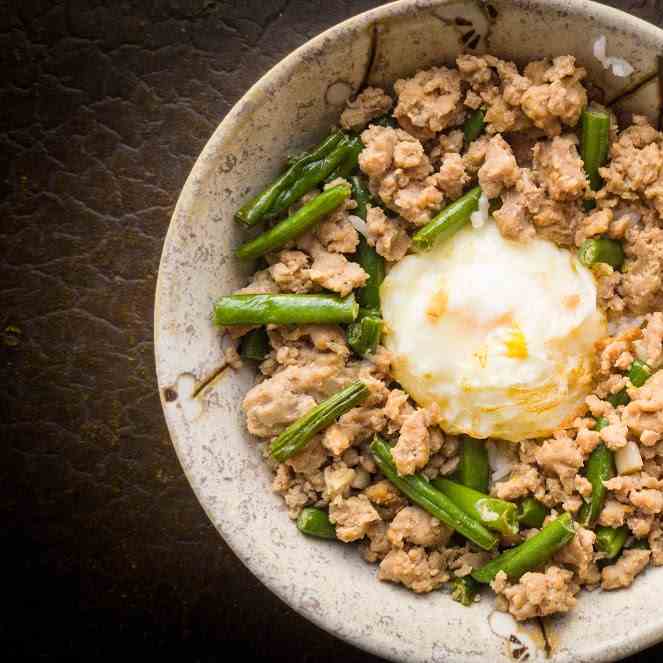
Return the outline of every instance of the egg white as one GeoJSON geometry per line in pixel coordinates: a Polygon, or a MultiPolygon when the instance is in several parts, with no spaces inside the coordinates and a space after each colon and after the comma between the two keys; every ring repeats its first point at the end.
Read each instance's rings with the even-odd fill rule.
{"type": "Polygon", "coordinates": [[[591,392],[596,342],[607,334],[606,317],[597,309],[595,277],[569,252],[542,238],[519,244],[503,238],[492,220],[480,229],[469,227],[425,253],[407,256],[392,268],[381,287],[382,310],[386,328],[384,344],[394,355],[394,375],[403,387],[420,405],[439,404],[443,429],[451,433],[465,433],[477,438],[494,437],[514,441],[543,436],[569,424],[583,409],[584,397],[591,392]]]}

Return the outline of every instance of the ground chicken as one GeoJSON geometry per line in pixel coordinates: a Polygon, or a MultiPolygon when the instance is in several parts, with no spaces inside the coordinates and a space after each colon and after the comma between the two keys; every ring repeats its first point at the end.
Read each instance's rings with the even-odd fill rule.
{"type": "Polygon", "coordinates": [[[390,542],[396,547],[402,548],[405,542],[425,547],[445,545],[452,534],[452,530],[417,506],[410,506],[399,511],[389,526],[387,536],[390,542]]]}
{"type": "Polygon", "coordinates": [[[603,526],[610,527],[619,527],[624,525],[627,516],[633,511],[633,507],[624,504],[614,499],[609,498],[605,503],[604,507],[600,513],[598,523],[603,526]]]}
{"type": "Polygon", "coordinates": [[[410,246],[410,239],[401,222],[397,219],[387,217],[382,209],[378,207],[368,206],[366,222],[367,226],[367,237],[369,245],[375,247],[377,253],[389,261],[395,262],[403,258],[410,246]]]}
{"type": "Polygon", "coordinates": [[[315,258],[309,270],[309,275],[312,282],[326,289],[336,292],[342,296],[348,295],[351,291],[364,285],[368,279],[368,275],[359,264],[349,261],[341,253],[320,252],[315,258]]]}
{"type": "Polygon", "coordinates": [[[633,344],[637,355],[640,360],[646,362],[651,368],[659,368],[663,360],[663,313],[656,312],[645,316],[646,323],[643,329],[643,334],[641,339],[635,340],[633,344]]]}
{"type": "Polygon", "coordinates": [[[595,532],[577,525],[575,537],[559,551],[555,556],[555,561],[573,568],[581,584],[596,585],[600,582],[600,574],[597,565],[593,562],[594,552],[594,545],[596,538],[595,532]]]}
{"type": "Polygon", "coordinates": [[[663,229],[653,225],[644,226],[636,225],[628,229],[625,236],[624,250],[626,258],[623,270],[621,293],[627,308],[632,314],[640,314],[663,308],[663,229]]]}
{"type": "Polygon", "coordinates": [[[478,171],[479,183],[483,192],[489,198],[495,198],[499,196],[503,189],[515,186],[520,176],[520,171],[510,147],[500,134],[498,134],[491,138],[488,144],[484,163],[478,171]]]}
{"type": "Polygon", "coordinates": [[[330,504],[329,513],[330,521],[336,525],[336,536],[345,543],[361,539],[365,536],[370,525],[379,521],[381,517],[364,494],[346,499],[338,495],[330,504]]]}
{"type": "Polygon", "coordinates": [[[341,127],[348,130],[357,131],[364,128],[371,120],[385,114],[392,108],[393,102],[392,98],[379,88],[373,87],[367,87],[352,100],[347,102],[347,108],[341,113],[340,122],[341,127]]]}
{"type": "Polygon", "coordinates": [[[601,585],[604,590],[609,590],[622,588],[630,586],[633,582],[636,576],[646,568],[651,554],[649,550],[632,549],[624,551],[615,564],[603,568],[601,572],[601,585]]]}
{"type": "Polygon", "coordinates": [[[573,573],[551,565],[544,573],[536,572],[525,573],[517,584],[504,586],[504,578],[497,578],[491,585],[508,601],[508,612],[520,621],[536,617],[541,617],[557,613],[567,612],[575,606],[576,602],[575,595],[579,590],[579,586],[573,582],[573,573]]]}
{"type": "Polygon", "coordinates": [[[359,243],[359,236],[357,231],[348,219],[348,212],[342,207],[326,217],[317,227],[315,232],[323,247],[328,251],[334,253],[354,253],[359,243]]]}
{"type": "Polygon", "coordinates": [[[372,563],[383,559],[391,549],[392,547],[387,537],[387,525],[381,521],[372,524],[367,528],[365,540],[360,545],[360,552],[366,561],[372,563]]]}
{"type": "Polygon", "coordinates": [[[432,591],[447,581],[449,577],[442,563],[442,556],[438,551],[433,551],[427,554],[423,547],[415,547],[407,551],[393,548],[380,563],[378,575],[379,580],[400,583],[417,593],[424,593],[432,591]]]}
{"type": "Polygon", "coordinates": [[[458,71],[442,67],[433,67],[427,70],[419,71],[413,78],[397,80],[393,87],[399,99],[393,114],[404,128],[418,137],[425,139],[431,138],[449,126],[460,124],[463,120],[461,101],[460,77],[458,71]]]}
{"type": "Polygon", "coordinates": [[[420,409],[405,418],[403,422],[397,444],[392,448],[392,456],[397,469],[400,475],[410,475],[427,464],[430,454],[430,435],[428,428],[430,417],[426,410],[420,409]]]}
{"type": "Polygon", "coordinates": [[[300,451],[285,462],[290,467],[297,473],[305,475],[311,474],[318,470],[325,462],[327,457],[326,451],[321,443],[320,436],[316,436],[300,451]]]}
{"type": "Polygon", "coordinates": [[[567,135],[555,137],[550,141],[537,143],[534,148],[533,168],[544,185],[549,196],[556,201],[568,201],[583,198],[589,189],[587,178],[584,171],[584,166],[576,147],[578,140],[572,133],[567,135]]]}
{"type": "Polygon", "coordinates": [[[562,431],[553,438],[544,442],[536,454],[537,463],[547,472],[556,474],[567,491],[573,490],[574,479],[579,469],[583,464],[583,457],[575,442],[562,431]]]}
{"type": "Polygon", "coordinates": [[[536,468],[525,464],[518,464],[513,467],[508,480],[498,482],[494,484],[491,492],[497,497],[508,501],[518,499],[534,493],[542,484],[542,480],[540,475],[536,468]]]}
{"type": "Polygon", "coordinates": [[[275,261],[269,268],[270,275],[281,291],[287,292],[300,293],[310,292],[314,287],[314,285],[310,278],[310,258],[305,252],[294,250],[284,250],[272,257],[275,261]]]}
{"type": "Polygon", "coordinates": [[[525,241],[533,237],[535,232],[531,222],[531,215],[542,207],[543,191],[534,181],[530,170],[523,167],[520,171],[520,175],[515,187],[508,190],[502,195],[502,204],[500,208],[493,212],[493,217],[500,232],[504,238],[519,241],[525,241]]]}
{"type": "Polygon", "coordinates": [[[658,371],[641,387],[632,391],[631,396],[632,400],[624,409],[622,420],[630,430],[637,434],[647,431],[663,434],[663,371],[658,371]]]}
{"type": "Polygon", "coordinates": [[[431,177],[438,189],[442,191],[449,199],[454,200],[460,197],[466,184],[470,181],[470,177],[466,174],[464,161],[460,154],[454,153],[449,153],[444,156],[438,172],[431,177]]]}

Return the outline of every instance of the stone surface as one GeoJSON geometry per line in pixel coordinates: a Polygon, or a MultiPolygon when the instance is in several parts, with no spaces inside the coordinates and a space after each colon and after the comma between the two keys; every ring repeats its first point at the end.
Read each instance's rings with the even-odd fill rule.
{"type": "MultiPolygon", "coordinates": [[[[265,660],[364,661],[377,660],[327,635],[295,614],[254,579],[221,540],[192,494],[170,444],[161,413],[154,374],[152,339],[153,295],[160,251],[172,209],[191,166],[218,122],[252,82],[295,47],[336,22],[382,3],[366,0],[258,0],[227,2],[212,0],[9,0],[0,12],[0,155],[0,381],[0,424],[3,539],[7,574],[5,598],[12,611],[0,628],[7,660],[116,659],[118,655],[177,655],[188,661],[216,660],[230,643],[241,643],[243,653],[265,660]]],[[[663,5],[655,0],[609,2],[663,26],[663,5]]]]}

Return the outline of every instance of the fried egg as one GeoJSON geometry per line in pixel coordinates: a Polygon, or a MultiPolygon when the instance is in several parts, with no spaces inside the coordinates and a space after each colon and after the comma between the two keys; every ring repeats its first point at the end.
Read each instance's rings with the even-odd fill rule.
{"type": "Polygon", "coordinates": [[[449,433],[464,433],[477,438],[493,437],[513,441],[545,436],[569,424],[582,412],[584,399],[590,392],[596,355],[595,343],[607,334],[606,318],[597,307],[596,285],[592,273],[579,262],[573,254],[540,237],[523,244],[503,239],[492,219],[480,229],[469,227],[425,253],[407,256],[390,270],[381,287],[382,310],[385,323],[384,345],[394,354],[393,369],[395,378],[419,405],[438,404],[441,414],[441,427],[449,433]]]}

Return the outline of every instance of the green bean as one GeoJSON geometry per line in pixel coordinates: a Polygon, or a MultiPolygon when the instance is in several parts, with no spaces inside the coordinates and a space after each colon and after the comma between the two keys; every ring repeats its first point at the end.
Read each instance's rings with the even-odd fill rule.
{"type": "Polygon", "coordinates": [[[606,554],[607,558],[611,559],[617,556],[624,546],[629,534],[629,529],[625,526],[615,528],[599,526],[596,530],[596,546],[598,550],[606,554]]]}
{"type": "Polygon", "coordinates": [[[605,502],[607,491],[603,483],[615,476],[615,466],[613,453],[601,442],[591,453],[586,464],[586,477],[592,485],[592,495],[582,506],[578,514],[578,522],[586,527],[592,527],[598,518],[605,502]]]}
{"type": "Polygon", "coordinates": [[[342,178],[346,179],[356,171],[358,166],[358,157],[364,146],[360,139],[356,139],[351,142],[349,150],[345,158],[341,161],[333,172],[327,177],[327,181],[331,181],[337,178],[342,178]]]}
{"type": "Polygon", "coordinates": [[[241,207],[235,215],[236,220],[248,227],[255,225],[265,217],[279,195],[293,184],[301,175],[302,169],[309,163],[318,161],[331,152],[343,138],[343,132],[335,131],[329,136],[316,148],[312,151],[299,156],[289,161],[289,168],[268,187],[241,207]]]}
{"type": "Polygon", "coordinates": [[[332,524],[326,511],[312,507],[306,507],[301,512],[297,520],[297,527],[303,533],[310,536],[327,539],[336,539],[336,535],[335,526],[332,524]]]}
{"type": "Polygon", "coordinates": [[[634,539],[627,544],[623,547],[628,550],[635,549],[646,550],[650,549],[650,547],[647,539],[634,539]]]}
{"type": "Polygon", "coordinates": [[[624,253],[621,243],[611,239],[601,238],[599,239],[587,239],[583,242],[578,251],[578,257],[581,263],[588,267],[598,263],[607,263],[617,270],[623,265],[624,259],[624,253]]]}
{"type": "Polygon", "coordinates": [[[361,145],[360,138],[344,136],[332,151],[321,159],[307,164],[302,168],[298,178],[290,187],[282,191],[274,201],[266,216],[268,218],[274,218],[287,209],[304,195],[313,189],[327,178],[344,159],[350,155],[357,145],[361,145]]]}
{"type": "Polygon", "coordinates": [[[622,405],[626,405],[630,402],[630,398],[627,392],[626,388],[624,388],[618,392],[614,394],[610,394],[606,400],[612,404],[616,408],[622,405]]]}
{"type": "Polygon", "coordinates": [[[293,214],[262,234],[239,247],[235,252],[236,257],[243,259],[253,259],[283,247],[292,240],[300,236],[319,223],[322,218],[341,205],[350,196],[350,188],[344,185],[338,185],[323,192],[301,207],[293,214]]]}
{"type": "Polygon", "coordinates": [[[349,325],[347,329],[347,342],[351,349],[359,356],[365,356],[375,352],[379,343],[382,331],[383,322],[378,313],[372,311],[368,311],[363,313],[364,309],[360,309],[360,313],[357,321],[349,325]]]}
{"type": "MultiPolygon", "coordinates": [[[[361,306],[372,309],[380,310],[380,298],[379,289],[385,275],[385,259],[377,253],[374,248],[369,245],[365,238],[361,235],[355,259],[369,276],[366,284],[357,291],[357,298],[361,306]]],[[[355,211],[356,215],[365,220],[367,215],[367,205],[373,198],[360,177],[351,177],[352,197],[358,205],[355,211]]]]}
{"type": "Polygon", "coordinates": [[[396,129],[400,128],[398,122],[394,116],[387,113],[377,118],[369,123],[370,124],[378,125],[384,127],[388,127],[396,129]]]}
{"type": "Polygon", "coordinates": [[[470,517],[443,494],[432,487],[428,481],[421,475],[400,476],[394,464],[390,448],[380,437],[376,435],[370,447],[372,453],[378,467],[384,476],[411,500],[435,517],[483,549],[490,550],[497,545],[497,537],[476,520],[470,517]]]}
{"type": "Polygon", "coordinates": [[[640,387],[644,385],[651,375],[652,371],[648,364],[636,358],[632,363],[629,369],[628,377],[633,386],[640,387]]]}
{"type": "Polygon", "coordinates": [[[222,326],[238,325],[295,324],[348,324],[354,321],[358,315],[359,307],[352,294],[344,298],[332,295],[274,294],[238,294],[221,297],[215,302],[213,317],[215,324],[222,326]]]}
{"type": "Polygon", "coordinates": [[[548,512],[544,505],[533,497],[527,497],[519,504],[517,518],[520,524],[532,528],[540,528],[548,514],[548,512]]]}
{"type": "Polygon", "coordinates": [[[476,596],[479,590],[479,584],[470,576],[466,576],[462,577],[456,577],[451,581],[452,585],[452,591],[451,595],[453,600],[458,602],[467,607],[473,604],[476,596]]]}
{"type": "Polygon", "coordinates": [[[479,440],[463,435],[460,452],[459,464],[455,473],[458,482],[473,489],[484,493],[488,493],[490,471],[487,448],[484,440],[479,440]]]}
{"type": "Polygon", "coordinates": [[[464,142],[465,149],[483,133],[485,125],[485,114],[483,109],[480,108],[473,111],[465,121],[463,126],[464,142]]]}
{"type": "Polygon", "coordinates": [[[609,425],[609,420],[605,417],[597,417],[596,420],[595,430],[598,431],[602,430],[604,428],[609,425]]]}
{"type": "Polygon", "coordinates": [[[315,434],[335,421],[342,415],[363,401],[369,393],[368,387],[362,381],[357,381],[320,403],[289,426],[274,439],[270,446],[270,453],[274,459],[283,462],[305,447],[315,434]]]}
{"type": "Polygon", "coordinates": [[[253,330],[244,335],[241,342],[240,354],[243,359],[258,361],[262,361],[269,352],[269,339],[266,331],[263,327],[253,330]]]}
{"type": "Polygon", "coordinates": [[[455,234],[465,225],[469,222],[471,214],[478,209],[478,202],[481,195],[481,187],[475,187],[441,211],[427,224],[420,229],[412,238],[412,245],[415,251],[424,251],[430,249],[436,242],[446,240],[455,234]]]}
{"type": "Polygon", "coordinates": [[[593,191],[599,190],[602,185],[602,179],[598,171],[600,167],[604,165],[608,157],[610,122],[610,115],[606,112],[597,110],[585,109],[582,114],[582,124],[581,155],[590,185],[593,191]]]}
{"type": "Polygon", "coordinates": [[[445,495],[455,504],[468,515],[481,523],[487,528],[505,535],[513,535],[518,533],[519,529],[517,518],[517,506],[513,503],[492,497],[467,486],[444,478],[437,478],[431,482],[434,487],[445,495]]]}
{"type": "Polygon", "coordinates": [[[510,580],[514,581],[520,578],[524,573],[534,570],[547,562],[558,550],[572,539],[575,534],[573,521],[569,513],[565,513],[548,524],[538,533],[514,548],[508,550],[471,573],[472,577],[480,583],[490,583],[500,571],[504,571],[510,580]]]}

